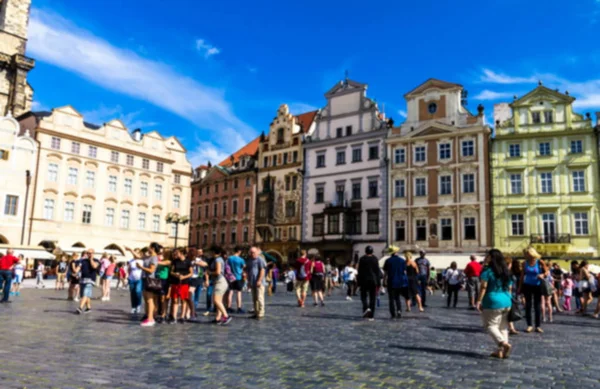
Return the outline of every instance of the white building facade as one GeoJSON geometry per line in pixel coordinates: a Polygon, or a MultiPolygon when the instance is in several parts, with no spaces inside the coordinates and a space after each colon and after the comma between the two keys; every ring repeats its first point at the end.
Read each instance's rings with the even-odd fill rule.
{"type": "MultiPolygon", "coordinates": [[[[113,120],[100,126],[86,123],[81,115],[69,105],[49,112],[24,114],[19,120],[23,128],[30,129],[39,144],[38,172],[33,184],[33,215],[29,222],[28,244],[40,244],[50,248],[88,247],[96,250],[111,249],[123,252],[125,246],[142,247],[154,241],[167,246],[173,246],[175,242],[175,225],[169,224],[165,220],[168,214],[188,215],[190,200],[191,165],[186,159],[185,150],[175,137],[165,138],[155,131],[142,135],[139,129],[130,134],[121,121],[113,120]]],[[[178,245],[188,245],[188,225],[178,225],[178,245]]]]}
{"type": "Polygon", "coordinates": [[[348,80],[337,83],[326,95],[327,105],[317,114],[314,134],[306,139],[304,146],[305,151],[302,228],[302,248],[318,248],[324,258],[330,258],[335,265],[342,265],[363,256],[366,246],[372,245],[377,256],[381,255],[386,245],[388,200],[387,195],[387,163],[385,141],[387,125],[375,102],[366,96],[367,85],[348,80]]]}

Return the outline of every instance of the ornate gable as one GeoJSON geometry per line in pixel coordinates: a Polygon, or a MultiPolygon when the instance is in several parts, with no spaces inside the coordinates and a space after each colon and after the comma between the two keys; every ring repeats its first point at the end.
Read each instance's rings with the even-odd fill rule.
{"type": "Polygon", "coordinates": [[[553,105],[558,104],[563,104],[567,105],[571,103],[576,99],[566,93],[564,94],[546,87],[540,84],[540,85],[522,97],[513,101],[510,107],[523,107],[530,106],[539,102],[540,101],[547,101],[553,105]]]}
{"type": "Polygon", "coordinates": [[[412,90],[405,94],[404,97],[407,98],[420,94],[430,89],[441,89],[443,90],[448,89],[463,88],[462,85],[448,82],[432,78],[431,78],[426,81],[412,90]]]}
{"type": "Polygon", "coordinates": [[[325,98],[329,98],[337,94],[344,94],[353,92],[357,92],[366,90],[367,84],[360,83],[346,78],[345,80],[339,82],[333,87],[325,93],[325,98]]]}
{"type": "Polygon", "coordinates": [[[439,123],[435,123],[433,124],[426,124],[422,129],[417,128],[416,130],[411,133],[408,133],[409,137],[416,137],[432,135],[448,135],[453,132],[453,128],[449,126],[439,123]]]}

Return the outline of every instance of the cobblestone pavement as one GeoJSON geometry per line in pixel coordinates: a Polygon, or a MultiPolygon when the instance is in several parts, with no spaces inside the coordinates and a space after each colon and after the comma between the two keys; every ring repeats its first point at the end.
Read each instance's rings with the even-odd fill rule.
{"type": "MultiPolygon", "coordinates": [[[[477,313],[466,310],[466,293],[462,295],[457,310],[444,309],[441,296],[433,296],[427,313],[405,313],[401,321],[389,321],[387,309],[387,297],[383,297],[374,323],[360,320],[361,306],[358,300],[346,302],[340,291],[322,307],[295,308],[293,297],[283,292],[274,297],[267,297],[267,319],[258,323],[237,316],[228,328],[210,325],[206,317],[200,323],[142,328],[129,315],[127,291],[113,292],[113,301],[106,303],[93,301],[94,311],[84,316],[74,315],[74,304],[64,301],[64,293],[51,290],[27,290],[10,305],[0,305],[0,342],[3,356],[0,365],[0,388],[323,388],[600,388],[600,371],[597,367],[599,322],[589,318],[557,316],[554,323],[544,326],[545,334],[521,334],[513,338],[514,350],[511,359],[499,361],[488,358],[493,346],[488,335],[482,332],[480,319],[477,313]]],[[[247,308],[249,295],[244,295],[247,308]]]]}

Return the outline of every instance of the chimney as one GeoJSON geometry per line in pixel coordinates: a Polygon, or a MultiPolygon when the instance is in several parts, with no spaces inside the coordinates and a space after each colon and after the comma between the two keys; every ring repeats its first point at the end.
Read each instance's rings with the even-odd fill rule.
{"type": "Polygon", "coordinates": [[[140,142],[142,138],[142,136],[141,129],[137,128],[139,129],[136,129],[132,132],[134,140],[138,142],[140,142]]]}

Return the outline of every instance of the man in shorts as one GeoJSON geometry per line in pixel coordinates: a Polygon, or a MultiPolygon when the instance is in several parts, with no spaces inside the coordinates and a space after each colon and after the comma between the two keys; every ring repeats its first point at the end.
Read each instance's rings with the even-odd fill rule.
{"type": "Polygon", "coordinates": [[[301,250],[301,257],[297,259],[295,267],[296,267],[296,286],[295,286],[298,303],[298,307],[303,308],[305,305],[305,301],[311,277],[311,263],[307,256],[306,250],[301,250]]]}
{"type": "Polygon", "coordinates": [[[241,247],[237,246],[234,249],[234,254],[230,256],[227,261],[232,273],[235,277],[235,280],[229,284],[229,289],[227,298],[228,304],[227,309],[232,312],[233,300],[233,296],[236,295],[237,313],[242,314],[246,312],[242,308],[243,273],[246,267],[244,259],[240,257],[242,251],[241,247]]]}
{"type": "Polygon", "coordinates": [[[64,254],[61,258],[60,262],[58,263],[56,271],[57,271],[57,275],[55,287],[55,290],[64,290],[65,286],[66,275],[68,267],[68,264],[65,257],[64,254]]]}
{"type": "Polygon", "coordinates": [[[81,299],[80,304],[77,310],[77,314],[87,313],[91,312],[91,301],[93,289],[97,276],[97,270],[100,266],[100,262],[94,259],[94,249],[88,249],[82,256],[80,261],[78,270],[81,274],[80,281],[80,293],[81,299]]]}
{"type": "Polygon", "coordinates": [[[20,289],[24,274],[25,268],[23,255],[19,255],[19,261],[15,264],[13,269],[14,275],[12,287],[11,295],[20,296],[20,289]]]}

